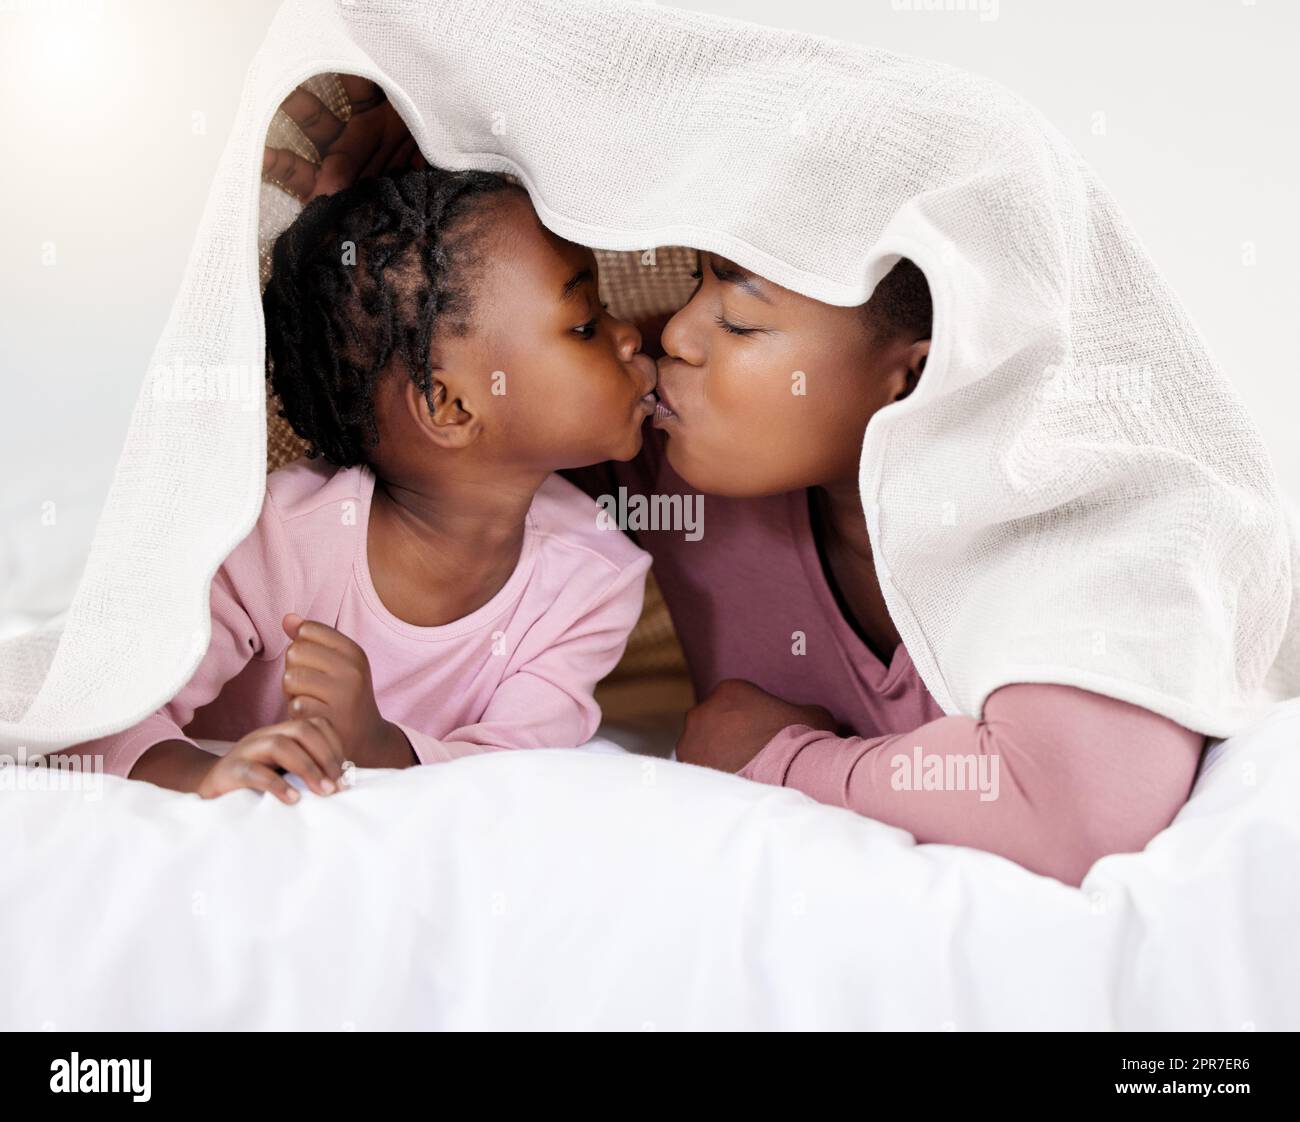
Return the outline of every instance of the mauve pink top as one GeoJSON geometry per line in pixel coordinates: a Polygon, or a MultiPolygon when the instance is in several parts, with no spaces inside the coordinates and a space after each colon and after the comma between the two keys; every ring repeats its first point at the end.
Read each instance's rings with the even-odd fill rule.
{"type": "Polygon", "coordinates": [[[503,587],[485,605],[451,624],[427,627],[407,623],[388,612],[371,583],[366,534],[375,477],[366,466],[339,470],[322,461],[300,460],[270,475],[259,522],[218,570],[211,587],[212,636],[205,656],[191,679],[173,700],[129,730],[80,746],[80,752],[103,752],[105,772],[125,777],[146,749],[164,740],[233,740],[288,717],[281,682],[288,643],[281,621],[290,612],[333,626],[357,642],[368,656],[380,712],[404,730],[421,764],[502,748],[579,746],[594,736],[600,717],[592,689],[617,663],[640,612],[650,558],[623,535],[600,530],[594,501],[557,475],[546,480],[529,509],[520,560],[503,587]]]}
{"type": "MultiPolygon", "coordinates": [[[[885,665],[844,618],[822,565],[809,516],[807,491],[754,499],[704,496],[700,540],[688,540],[686,531],[663,528],[638,531],[635,539],[654,556],[654,571],[682,642],[698,698],[726,679],[745,679],[790,702],[820,704],[857,735],[844,738],[796,724],[776,735],[739,774],[761,782],[796,788],[817,799],[904,828],[919,840],[979,847],[1074,884],[1100,855],[1139,849],[1170,821],[1189,794],[1205,737],[1141,707],[1067,685],[1013,683],[991,693],[981,720],[943,714],[900,643],[885,665]]],[[[667,463],[662,432],[647,428],[645,446],[637,460],[569,473],[590,494],[697,495],[667,463]]]]}

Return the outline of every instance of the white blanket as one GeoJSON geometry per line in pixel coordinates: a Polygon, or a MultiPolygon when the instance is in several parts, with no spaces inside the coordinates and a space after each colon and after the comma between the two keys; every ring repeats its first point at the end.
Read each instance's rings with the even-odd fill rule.
{"type": "Polygon", "coordinates": [[[861,485],[877,574],[889,612],[926,686],[946,712],[979,715],[990,691],[1012,681],[1067,683],[1134,702],[1213,736],[1231,736],[1276,701],[1300,695],[1300,550],[1263,445],[1241,402],[1095,175],[1045,119],[994,83],[937,64],[808,36],[624,0],[365,0],[287,0],[255,61],[172,314],[153,358],[67,628],[0,643],[0,743],[51,749],[123,729],[155,710],[188,680],[209,644],[208,581],[254,522],[262,499],[266,450],[257,243],[262,148],[275,107],[298,82],[321,72],[347,71],[379,80],[432,163],[513,171],[524,181],[543,221],[560,235],[600,248],[629,250],[678,243],[718,252],[790,288],[833,303],[859,304],[901,254],[924,269],[935,298],[934,344],[917,391],[874,416],[863,446],[861,485]]]}
{"type": "Polygon", "coordinates": [[[9,790],[28,769],[6,769],[0,797],[0,954],[8,965],[0,997],[0,1028],[16,1030],[497,1028],[1284,1029],[1300,1029],[1300,900],[1295,887],[1300,864],[1300,701],[1213,750],[1189,804],[1144,853],[1101,859],[1078,891],[972,849],[915,844],[906,832],[721,773],[604,750],[518,751],[407,771],[362,771],[354,788],[289,807],[246,791],[210,801],[108,776],[98,799],[70,791],[9,790]]]}

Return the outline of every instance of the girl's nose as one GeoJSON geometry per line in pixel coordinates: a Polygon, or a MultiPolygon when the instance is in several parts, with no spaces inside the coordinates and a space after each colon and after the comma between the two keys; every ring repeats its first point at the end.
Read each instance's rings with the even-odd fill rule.
{"type": "Polygon", "coordinates": [[[616,328],[616,337],[618,352],[623,361],[627,361],[642,350],[642,335],[636,325],[628,321],[618,320],[616,328]]]}

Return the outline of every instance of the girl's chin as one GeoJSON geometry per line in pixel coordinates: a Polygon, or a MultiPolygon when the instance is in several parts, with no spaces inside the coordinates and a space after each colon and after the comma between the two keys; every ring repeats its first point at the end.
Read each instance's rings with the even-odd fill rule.
{"type": "Polygon", "coordinates": [[[640,453],[644,440],[644,431],[641,424],[637,423],[630,430],[621,448],[611,455],[610,459],[622,462],[630,461],[640,453]]]}

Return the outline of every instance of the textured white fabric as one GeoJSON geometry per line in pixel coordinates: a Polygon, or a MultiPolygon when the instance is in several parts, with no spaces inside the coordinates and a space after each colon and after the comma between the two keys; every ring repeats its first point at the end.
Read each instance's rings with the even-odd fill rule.
{"type": "Polygon", "coordinates": [[[975,714],[998,684],[1039,679],[1077,685],[1138,703],[1212,735],[1230,735],[1274,699],[1300,694],[1300,631],[1296,606],[1297,548],[1266,453],[1241,403],[1093,174],[1038,114],[992,83],[936,64],[792,33],[632,2],[291,0],[279,12],[253,68],[153,369],[199,368],[227,386],[198,401],[171,401],[147,377],[91,556],[56,652],[48,635],[0,646],[0,736],[32,748],[61,746],[129,726],[176,692],[192,673],[208,642],[207,582],[254,522],[263,492],[265,429],[256,241],[261,144],[277,104],[298,81],[326,71],[354,72],[381,81],[432,163],[519,173],[547,225],[570,239],[611,250],[681,243],[719,252],[784,285],[830,303],[861,303],[899,254],[913,258],[929,276],[936,303],[934,348],[917,392],[874,417],[862,451],[862,486],[881,583],[890,613],[926,684],[947,712],[975,714]]]}
{"type": "Polygon", "coordinates": [[[0,900],[0,952],[12,966],[0,991],[0,1030],[293,1029],[885,1029],[1294,1030],[1300,1028],[1300,973],[1295,952],[1300,902],[1293,886],[1299,848],[1300,701],[1212,750],[1189,803],[1143,853],[1103,857],[1075,890],[985,852],[913,843],[908,833],[781,789],[686,765],[578,750],[501,753],[413,771],[361,771],[356,787],[326,799],[308,795],[292,808],[245,790],[209,801],[107,776],[98,790],[11,790],[29,769],[0,770],[0,900]]]}

